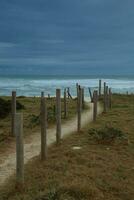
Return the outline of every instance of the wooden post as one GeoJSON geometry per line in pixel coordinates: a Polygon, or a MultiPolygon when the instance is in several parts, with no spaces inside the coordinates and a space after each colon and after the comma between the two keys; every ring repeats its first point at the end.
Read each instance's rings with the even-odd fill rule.
{"type": "Polygon", "coordinates": [[[84,100],[84,88],[82,88],[82,109],[86,108],[85,107],[84,100]]]}
{"type": "Polygon", "coordinates": [[[78,83],[76,83],[76,93],[77,91],[76,96],[78,100],[79,87],[78,83]]]}
{"type": "Polygon", "coordinates": [[[108,111],[107,110],[107,101],[106,88],[106,82],[104,82],[104,112],[108,111]]]}
{"type": "Polygon", "coordinates": [[[56,138],[57,144],[59,144],[61,139],[61,90],[60,89],[56,89],[56,138]]]}
{"type": "Polygon", "coordinates": [[[82,90],[80,87],[79,91],[78,102],[78,108],[77,106],[78,114],[78,118],[77,131],[80,132],[81,128],[81,119],[82,105],[82,90]]]}
{"type": "Polygon", "coordinates": [[[64,116],[65,120],[67,116],[67,100],[66,93],[66,89],[64,89],[64,116]]]}
{"type": "Polygon", "coordinates": [[[70,93],[70,88],[69,87],[67,89],[68,99],[71,98],[69,99],[73,99],[70,93]]]}
{"type": "Polygon", "coordinates": [[[110,108],[109,107],[109,89],[107,85],[106,87],[106,109],[110,108]]]}
{"type": "Polygon", "coordinates": [[[24,182],[24,152],[23,135],[23,114],[21,113],[17,113],[15,116],[16,120],[15,127],[16,143],[16,186],[19,187],[23,186],[24,182]]]}
{"type": "Polygon", "coordinates": [[[109,88],[109,107],[111,110],[112,106],[112,95],[111,88],[109,88]]]}
{"type": "Polygon", "coordinates": [[[45,97],[41,97],[41,114],[40,118],[41,122],[41,160],[45,160],[47,157],[47,112],[46,99],[45,97]]]}
{"type": "Polygon", "coordinates": [[[70,89],[69,87],[67,88],[68,100],[70,96],[69,97],[70,89]]]}
{"type": "Polygon", "coordinates": [[[15,136],[15,121],[16,107],[16,91],[12,91],[12,95],[11,108],[11,136],[15,136]]]}
{"type": "Polygon", "coordinates": [[[93,93],[93,120],[95,123],[97,116],[97,106],[98,96],[98,92],[96,89],[93,93]]]}
{"type": "Polygon", "coordinates": [[[44,92],[41,92],[41,98],[44,97],[44,92]]]}
{"type": "Polygon", "coordinates": [[[93,98],[92,93],[90,88],[88,88],[90,96],[91,102],[93,102],[93,98]]]}
{"type": "Polygon", "coordinates": [[[101,80],[99,80],[99,98],[101,98],[101,80]]]}

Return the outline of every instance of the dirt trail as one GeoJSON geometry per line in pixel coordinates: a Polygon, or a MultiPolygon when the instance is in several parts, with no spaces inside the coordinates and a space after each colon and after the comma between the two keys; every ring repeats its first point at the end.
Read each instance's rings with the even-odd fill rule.
{"type": "MultiPolygon", "coordinates": [[[[12,152],[9,152],[8,156],[3,154],[0,158],[0,185],[4,184],[4,183],[7,179],[9,177],[15,172],[16,163],[15,144],[14,145],[14,149],[12,149],[12,152]]],[[[32,158],[40,154],[40,133],[33,133],[29,138],[24,141],[25,146],[24,147],[24,153],[25,157],[24,159],[26,164],[31,158],[32,158]]],[[[62,125],[62,137],[68,135],[77,130],[77,116],[76,116],[62,125]]],[[[83,127],[88,123],[92,121],[93,115],[93,104],[90,103],[90,109],[89,109],[82,113],[82,127],[83,127]]],[[[48,129],[47,140],[47,144],[49,145],[55,142],[56,140],[56,133],[55,128],[51,128],[53,129],[48,129]]],[[[102,109],[98,103],[98,113],[99,115],[102,111],[102,109]]]]}

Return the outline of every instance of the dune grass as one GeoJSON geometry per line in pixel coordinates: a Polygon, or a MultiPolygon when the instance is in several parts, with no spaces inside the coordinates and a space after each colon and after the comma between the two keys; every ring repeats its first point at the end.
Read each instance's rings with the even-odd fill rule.
{"type": "MultiPolygon", "coordinates": [[[[17,102],[24,106],[24,109],[20,109],[16,111],[19,112],[23,112],[24,122],[24,135],[27,136],[33,132],[38,132],[40,129],[40,118],[39,120],[40,112],[40,98],[36,97],[17,97],[17,102]]],[[[6,109],[8,112],[7,116],[1,119],[0,120],[0,147],[4,145],[5,142],[12,140],[12,139],[13,138],[9,137],[11,130],[11,121],[10,104],[11,97],[0,97],[8,102],[5,104],[7,105],[7,109],[6,109]]],[[[48,119],[48,128],[52,127],[55,123],[55,98],[47,98],[48,119]]],[[[67,99],[67,111],[68,109],[67,116],[67,120],[71,118],[75,115],[76,115],[76,111],[77,99],[67,99]]],[[[64,117],[64,106],[63,99],[61,99],[62,113],[62,122],[66,121],[65,120],[64,117]]]]}
{"type": "MultiPolygon", "coordinates": [[[[73,200],[130,200],[134,199],[134,188],[133,190],[134,182],[134,96],[114,95],[113,98],[113,106],[111,110],[99,116],[96,123],[91,123],[84,128],[79,134],[75,133],[63,140],[60,146],[53,145],[48,151],[48,157],[46,161],[42,162],[40,161],[40,157],[36,157],[25,166],[25,184],[23,189],[18,191],[14,186],[15,182],[14,177],[10,178],[5,186],[0,189],[0,199],[3,200],[73,200]],[[93,129],[96,130],[106,131],[105,126],[109,127],[113,127],[114,133],[120,132],[121,134],[126,136],[127,140],[118,142],[115,137],[113,142],[108,143],[98,142],[92,138],[90,133],[93,129]],[[72,147],[81,147],[78,149],[72,147]]],[[[110,137],[110,131],[105,135],[110,137]]]]}

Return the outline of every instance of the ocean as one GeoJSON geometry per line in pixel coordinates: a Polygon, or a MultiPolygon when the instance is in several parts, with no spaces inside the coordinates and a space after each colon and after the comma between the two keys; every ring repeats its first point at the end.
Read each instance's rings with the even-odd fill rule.
{"type": "Polygon", "coordinates": [[[89,96],[88,88],[89,86],[92,90],[96,88],[97,90],[99,83],[99,79],[101,79],[103,84],[104,80],[110,88],[111,88],[113,93],[122,93],[122,94],[127,92],[130,93],[134,93],[134,76],[105,76],[101,77],[95,76],[34,76],[20,76],[16,75],[16,76],[11,75],[9,76],[0,76],[0,95],[10,96],[12,91],[12,90],[16,90],[18,96],[40,96],[42,90],[43,91],[44,91],[46,95],[50,94],[50,96],[55,96],[55,95],[56,88],[60,88],[63,94],[64,88],[69,87],[70,89],[71,95],[74,96],[76,95],[76,82],[85,88],[85,96],[89,96]]]}

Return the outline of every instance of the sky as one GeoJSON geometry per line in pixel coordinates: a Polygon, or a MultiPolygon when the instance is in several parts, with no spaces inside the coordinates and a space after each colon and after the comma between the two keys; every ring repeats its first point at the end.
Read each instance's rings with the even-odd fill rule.
{"type": "Polygon", "coordinates": [[[26,74],[65,75],[90,75],[94,74],[115,75],[125,75],[134,74],[134,0],[0,0],[0,74],[26,74]]]}

